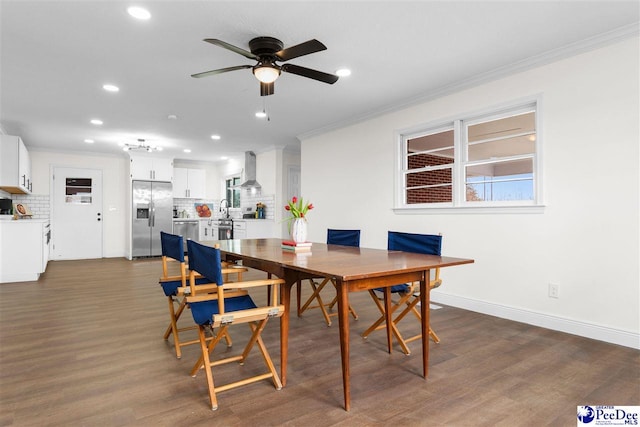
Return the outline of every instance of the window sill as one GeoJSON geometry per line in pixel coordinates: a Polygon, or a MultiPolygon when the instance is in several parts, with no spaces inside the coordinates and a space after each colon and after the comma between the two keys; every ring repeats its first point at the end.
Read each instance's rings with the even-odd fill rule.
{"type": "Polygon", "coordinates": [[[545,205],[528,205],[524,206],[473,206],[453,207],[449,206],[445,207],[414,207],[394,208],[392,209],[395,214],[405,215],[410,214],[543,214],[546,207],[545,205]]]}

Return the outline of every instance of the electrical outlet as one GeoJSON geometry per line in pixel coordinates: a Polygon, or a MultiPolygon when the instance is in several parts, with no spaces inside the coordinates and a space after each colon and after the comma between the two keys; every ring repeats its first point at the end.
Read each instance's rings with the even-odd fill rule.
{"type": "Polygon", "coordinates": [[[548,296],[551,298],[559,298],[559,284],[549,283],[548,290],[548,296]]]}

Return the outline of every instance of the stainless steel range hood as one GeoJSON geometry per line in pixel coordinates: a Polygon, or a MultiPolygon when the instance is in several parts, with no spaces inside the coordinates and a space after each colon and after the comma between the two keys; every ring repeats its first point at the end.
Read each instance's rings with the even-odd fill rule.
{"type": "Polygon", "coordinates": [[[251,151],[247,151],[245,154],[245,170],[244,168],[245,176],[245,182],[240,185],[241,188],[261,188],[261,186],[256,180],[256,157],[255,153],[251,151]]]}

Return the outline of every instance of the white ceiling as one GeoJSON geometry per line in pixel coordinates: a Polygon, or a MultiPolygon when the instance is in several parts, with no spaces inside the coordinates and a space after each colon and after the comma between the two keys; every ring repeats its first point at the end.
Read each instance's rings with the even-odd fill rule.
{"type": "Polygon", "coordinates": [[[6,133],[21,136],[28,147],[125,155],[117,143],[134,143],[140,138],[166,149],[163,153],[180,159],[216,161],[222,156],[236,156],[249,149],[259,152],[276,147],[300,148],[297,137],[349,123],[539,63],[632,34],[637,36],[640,4],[636,1],[373,1],[229,1],[55,1],[1,0],[0,124],[6,133]],[[315,38],[324,43],[329,50],[294,59],[291,63],[332,73],[343,65],[352,69],[352,75],[330,85],[285,73],[276,82],[274,96],[259,97],[259,85],[249,69],[198,79],[189,77],[194,73],[253,62],[237,54],[201,41],[205,38],[217,38],[248,50],[247,42],[255,36],[272,36],[281,39],[287,47],[315,38]],[[145,6],[152,14],[150,21],[137,21],[126,13],[128,5],[145,6]],[[121,87],[118,93],[106,93],[101,86],[107,82],[121,87]],[[265,107],[270,116],[269,122],[253,115],[265,107]],[[89,124],[91,118],[101,118],[105,123],[99,127],[89,124]],[[211,134],[221,134],[221,141],[210,140],[211,134]],[[83,142],[87,137],[96,141],[92,145],[83,142]]]}

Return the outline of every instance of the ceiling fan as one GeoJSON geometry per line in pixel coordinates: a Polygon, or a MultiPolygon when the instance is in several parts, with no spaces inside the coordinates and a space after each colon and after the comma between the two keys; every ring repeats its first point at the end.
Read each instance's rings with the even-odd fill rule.
{"type": "Polygon", "coordinates": [[[284,49],[283,42],[273,37],[258,37],[249,41],[250,51],[240,48],[218,39],[204,39],[204,41],[227,49],[258,62],[254,65],[242,65],[212,70],[191,75],[191,77],[199,78],[237,70],[251,68],[254,75],[260,82],[260,96],[266,96],[274,94],[274,83],[282,71],[330,84],[334,83],[340,78],[335,75],[292,64],[277,65],[276,61],[282,62],[327,49],[325,45],[314,39],[284,49]]]}

